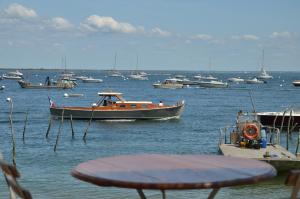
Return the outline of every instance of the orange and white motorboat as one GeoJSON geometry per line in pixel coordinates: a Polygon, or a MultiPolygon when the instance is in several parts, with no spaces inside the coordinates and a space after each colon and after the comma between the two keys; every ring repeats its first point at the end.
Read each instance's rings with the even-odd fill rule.
{"type": "Polygon", "coordinates": [[[72,119],[83,119],[106,120],[111,120],[134,119],[158,119],[179,118],[184,108],[184,101],[181,101],[174,105],[166,105],[161,102],[157,104],[150,101],[127,101],[122,97],[122,93],[112,92],[102,92],[97,94],[101,97],[98,102],[93,104],[89,107],[74,107],[69,106],[57,107],[51,100],[50,107],[50,111],[51,115],[58,117],[70,118],[72,115],[72,119]]]}

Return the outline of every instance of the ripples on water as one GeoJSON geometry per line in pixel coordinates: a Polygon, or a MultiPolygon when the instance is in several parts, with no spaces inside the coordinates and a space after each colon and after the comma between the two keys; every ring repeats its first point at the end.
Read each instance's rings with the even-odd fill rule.
{"type": "MultiPolygon", "coordinates": [[[[0,84],[6,86],[5,90],[0,92],[0,149],[7,160],[11,162],[11,140],[8,119],[9,107],[5,101],[6,97],[12,97],[14,104],[14,127],[16,135],[17,149],[17,164],[22,175],[21,184],[30,190],[34,198],[50,199],[57,198],[99,198],[114,199],[139,198],[135,190],[99,187],[82,182],[70,176],[70,172],[73,167],[82,162],[101,157],[124,154],[149,153],[188,154],[218,154],[218,148],[219,128],[234,123],[237,111],[242,110],[252,111],[251,103],[247,89],[252,89],[257,111],[277,111],[289,106],[299,104],[300,91],[291,84],[292,80],[299,79],[300,73],[273,73],[274,79],[267,84],[257,85],[234,84],[228,89],[212,89],[190,88],[174,90],[152,89],[153,82],[167,78],[166,72],[150,72],[156,74],[149,77],[149,81],[137,81],[106,77],[103,71],[75,71],[79,75],[91,75],[96,78],[101,78],[105,81],[100,84],[84,84],[79,81],[79,86],[73,90],[31,90],[21,89],[17,83],[11,80],[2,80],[0,84]],[[97,100],[97,92],[109,89],[124,93],[124,98],[131,100],[151,100],[155,102],[163,101],[170,104],[185,99],[186,107],[180,120],[150,121],[93,122],[88,132],[86,144],[82,140],[83,133],[87,125],[87,121],[74,121],[75,139],[71,138],[70,122],[65,121],[56,154],[53,150],[59,124],[58,120],[53,124],[48,141],[45,137],[49,119],[48,95],[59,105],[89,105],[97,100]],[[29,111],[25,143],[21,141],[26,111],[29,111]],[[63,98],[64,92],[83,93],[85,97],[75,98],[63,98]]],[[[288,197],[291,190],[283,185],[284,177],[278,177],[273,180],[255,185],[221,189],[216,198],[281,198],[288,197]]],[[[167,191],[168,198],[206,198],[209,190],[194,190],[192,191],[167,191]]],[[[43,82],[47,75],[53,77],[56,73],[52,71],[40,71],[30,70],[25,72],[25,78],[33,82],[43,82]]],[[[253,76],[254,74],[219,72],[214,75],[225,81],[229,77],[238,76],[244,78],[253,76]]],[[[0,198],[7,198],[7,188],[3,178],[0,178],[0,198]]],[[[149,198],[160,198],[159,192],[151,191],[145,191],[149,198]]],[[[181,74],[191,77],[198,73],[186,72],[167,72],[171,74],[181,74]]],[[[280,139],[284,142],[284,138],[280,139]]]]}

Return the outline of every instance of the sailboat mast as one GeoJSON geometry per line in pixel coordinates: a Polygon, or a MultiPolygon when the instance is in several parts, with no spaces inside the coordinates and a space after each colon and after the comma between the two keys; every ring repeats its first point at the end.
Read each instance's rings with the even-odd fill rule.
{"type": "Polygon", "coordinates": [[[113,70],[116,70],[116,63],[117,57],[117,53],[115,53],[114,65],[113,70]]]}
{"type": "Polygon", "coordinates": [[[264,68],[264,48],[262,51],[262,68],[264,68]]]}

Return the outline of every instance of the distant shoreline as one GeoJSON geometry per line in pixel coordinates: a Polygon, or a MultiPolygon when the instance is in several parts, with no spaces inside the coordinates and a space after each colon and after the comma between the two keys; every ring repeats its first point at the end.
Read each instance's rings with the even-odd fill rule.
{"type": "MultiPolygon", "coordinates": [[[[234,72],[232,73],[238,72],[245,73],[260,72],[257,70],[237,71],[225,71],[219,70],[221,71],[215,70],[161,70],[145,69],[141,69],[137,71],[154,71],[171,72],[169,71],[176,72],[197,72],[202,73],[200,72],[209,73],[222,72],[227,73],[234,72]]],[[[0,66],[0,70],[30,70],[47,71],[45,70],[52,71],[65,71],[65,69],[51,68],[1,68],[0,66]]],[[[74,69],[70,68],[66,70],[69,71],[109,71],[112,69],[80,69],[76,68],[74,69]]],[[[268,70],[268,72],[293,72],[300,73],[300,71],[274,71],[268,70]]],[[[117,70],[123,72],[130,71],[136,71],[131,69],[124,69],[122,70],[117,70]]]]}

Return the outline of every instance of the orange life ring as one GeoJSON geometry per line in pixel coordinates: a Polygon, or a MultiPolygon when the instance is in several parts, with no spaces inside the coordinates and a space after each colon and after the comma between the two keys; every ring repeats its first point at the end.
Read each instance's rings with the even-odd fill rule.
{"type": "Polygon", "coordinates": [[[258,138],[259,133],[259,129],[258,129],[257,125],[256,125],[252,123],[250,124],[246,124],[243,129],[243,136],[248,139],[250,140],[254,140],[258,138]]]}

